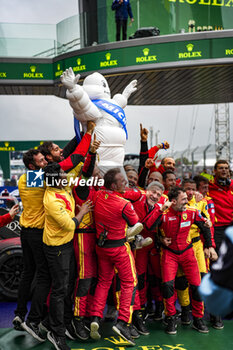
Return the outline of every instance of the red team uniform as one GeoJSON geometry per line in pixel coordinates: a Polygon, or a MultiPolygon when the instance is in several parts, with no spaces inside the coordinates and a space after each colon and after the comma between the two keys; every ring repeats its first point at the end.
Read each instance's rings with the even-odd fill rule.
{"type": "Polygon", "coordinates": [[[197,288],[201,282],[197,261],[194,254],[190,237],[189,236],[189,231],[192,224],[196,224],[201,230],[205,238],[206,244],[207,247],[211,247],[210,231],[204,225],[205,222],[197,210],[193,208],[186,208],[186,211],[178,212],[171,208],[168,209],[168,210],[158,217],[158,213],[155,212],[146,222],[146,226],[153,230],[158,223],[162,235],[171,238],[171,244],[167,246],[162,245],[162,250],[161,263],[163,283],[163,295],[165,300],[166,312],[167,316],[172,316],[176,314],[175,302],[176,294],[174,291],[174,283],[179,264],[181,266],[190,285],[192,301],[192,313],[194,317],[201,318],[203,317],[204,311],[203,303],[198,295],[197,288]]]}
{"type": "MultiPolygon", "coordinates": [[[[146,304],[147,300],[147,290],[148,284],[147,280],[148,264],[150,265],[151,270],[151,274],[155,275],[157,280],[161,280],[160,258],[159,251],[155,247],[155,234],[144,227],[140,234],[144,238],[151,237],[154,242],[140,250],[136,250],[135,255],[136,268],[138,276],[140,301],[142,308],[146,304]]],[[[124,197],[131,201],[138,216],[140,222],[146,221],[149,216],[151,216],[153,211],[159,211],[161,205],[165,203],[166,200],[165,197],[161,197],[159,203],[155,204],[154,208],[149,208],[147,201],[146,194],[139,191],[140,190],[125,191],[124,197]]],[[[158,301],[162,301],[162,296],[157,285],[153,291],[154,293],[153,297],[158,301]]]]}
{"type": "Polygon", "coordinates": [[[223,186],[217,183],[216,179],[209,181],[209,195],[212,199],[214,203],[216,219],[214,227],[214,238],[216,246],[216,251],[218,252],[221,243],[224,236],[225,231],[228,226],[232,225],[233,221],[233,180],[229,180],[229,185],[225,185],[223,186]]]}
{"type": "Polygon", "coordinates": [[[126,240],[126,232],[128,224],[131,226],[135,225],[139,220],[137,215],[130,202],[124,199],[120,193],[107,190],[98,191],[95,201],[94,213],[98,242],[96,246],[96,251],[98,259],[98,282],[95,293],[92,310],[92,315],[102,318],[108,293],[110,287],[115,273],[114,268],[116,268],[121,282],[121,291],[118,320],[119,319],[131,324],[135,292],[136,292],[137,280],[134,258],[129,244],[126,240]]]}

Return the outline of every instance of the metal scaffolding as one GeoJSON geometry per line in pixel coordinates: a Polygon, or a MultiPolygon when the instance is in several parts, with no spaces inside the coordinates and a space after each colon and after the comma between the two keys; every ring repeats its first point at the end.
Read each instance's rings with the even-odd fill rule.
{"type": "Polygon", "coordinates": [[[230,121],[229,106],[228,102],[223,104],[216,104],[215,107],[215,138],[216,146],[215,144],[216,155],[216,159],[219,160],[220,158],[226,160],[230,163],[230,121]]]}

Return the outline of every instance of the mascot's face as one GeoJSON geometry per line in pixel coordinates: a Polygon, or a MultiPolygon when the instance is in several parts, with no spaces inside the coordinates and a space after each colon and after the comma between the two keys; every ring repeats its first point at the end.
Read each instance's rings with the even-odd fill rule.
{"type": "Polygon", "coordinates": [[[85,78],[83,84],[83,88],[86,92],[88,95],[90,99],[96,99],[103,98],[101,99],[111,98],[110,90],[108,84],[106,80],[100,73],[96,72],[85,78]]]}

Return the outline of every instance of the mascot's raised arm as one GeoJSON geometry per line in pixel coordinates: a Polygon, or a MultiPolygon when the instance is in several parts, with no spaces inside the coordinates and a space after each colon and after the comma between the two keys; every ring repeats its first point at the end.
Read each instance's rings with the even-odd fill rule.
{"type": "Polygon", "coordinates": [[[75,118],[81,122],[84,132],[86,129],[86,124],[90,119],[96,123],[95,132],[97,140],[102,141],[98,150],[99,158],[98,166],[103,174],[111,167],[122,167],[125,153],[123,148],[128,137],[127,131],[125,114],[123,109],[126,107],[130,95],[137,90],[137,80],[134,80],[127,85],[122,94],[116,94],[111,100],[111,93],[107,81],[100,73],[96,72],[86,77],[83,82],[83,87],[77,84],[80,78],[80,75],[75,76],[71,67],[61,74],[61,81],[67,89],[66,94],[74,113],[75,118]]]}

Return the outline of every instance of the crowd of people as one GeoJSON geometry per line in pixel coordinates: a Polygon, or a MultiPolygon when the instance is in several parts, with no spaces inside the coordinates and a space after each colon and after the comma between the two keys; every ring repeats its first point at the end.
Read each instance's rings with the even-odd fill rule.
{"type": "MultiPolygon", "coordinates": [[[[140,126],[141,141],[140,162],[138,170],[127,163],[123,169],[111,168],[103,175],[104,186],[88,185],[87,179],[100,176],[97,164],[99,143],[94,134],[95,122],[88,122],[86,131],[79,144],[74,137],[63,150],[52,142],[46,142],[35,149],[28,150],[24,155],[23,161],[28,170],[39,171],[44,170],[44,187],[28,187],[26,172],[19,180],[18,186],[23,205],[23,210],[20,220],[24,267],[18,293],[18,299],[13,325],[16,330],[25,330],[41,343],[47,339],[59,350],[70,349],[65,338],[86,340],[90,337],[95,340],[101,339],[101,325],[106,304],[108,308],[106,316],[114,320],[113,331],[124,339],[128,345],[135,346],[135,339],[149,334],[146,318],[151,314],[155,320],[164,322],[166,333],[172,335],[177,333],[177,325],[179,316],[183,325],[191,325],[190,313],[192,313],[192,327],[200,333],[208,333],[209,329],[203,319],[204,313],[204,305],[199,292],[200,281],[217,259],[225,231],[233,222],[233,182],[230,177],[230,169],[227,160],[217,160],[214,169],[214,178],[210,181],[205,177],[197,175],[192,179],[181,180],[176,178],[175,161],[172,157],[163,158],[159,167],[156,167],[155,158],[160,149],[169,149],[168,141],[148,149],[148,130],[140,126]],[[32,302],[28,313],[27,302],[31,297],[32,302]],[[177,299],[181,307],[181,316],[177,308],[177,299]],[[69,178],[79,178],[75,184],[69,178]]],[[[220,331],[224,326],[220,315],[210,314],[211,325],[220,331]]]]}

